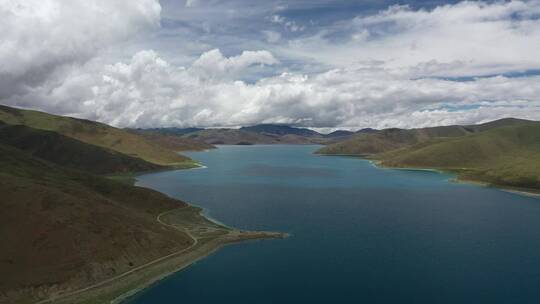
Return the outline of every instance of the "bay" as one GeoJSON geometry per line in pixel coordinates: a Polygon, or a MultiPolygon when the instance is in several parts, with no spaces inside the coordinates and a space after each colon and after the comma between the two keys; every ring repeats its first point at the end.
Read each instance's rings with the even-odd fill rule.
{"type": "Polygon", "coordinates": [[[319,146],[272,145],[268,146],[221,146],[215,150],[187,154],[207,167],[202,169],[170,171],[148,174],[138,177],[138,185],[151,188],[204,208],[208,215],[228,225],[238,228],[288,232],[293,236],[284,240],[258,241],[229,246],[144,290],[127,302],[136,304],[157,303],[355,303],[537,303],[540,297],[540,200],[485,187],[449,182],[452,176],[429,171],[380,169],[365,160],[349,157],[320,156],[312,154],[319,146]]]}

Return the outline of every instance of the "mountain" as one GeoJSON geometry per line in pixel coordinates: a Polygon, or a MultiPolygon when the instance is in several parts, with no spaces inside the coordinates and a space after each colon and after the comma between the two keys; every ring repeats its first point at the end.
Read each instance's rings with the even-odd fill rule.
{"type": "Polygon", "coordinates": [[[147,139],[155,142],[163,146],[180,151],[195,150],[204,150],[213,148],[213,145],[221,144],[230,145],[280,144],[324,144],[331,141],[326,139],[320,134],[312,130],[303,128],[298,128],[284,125],[266,124],[238,128],[237,129],[227,128],[211,128],[207,129],[197,128],[167,128],[137,129],[133,130],[135,133],[143,135],[147,139]],[[167,137],[161,137],[157,135],[162,135],[167,137]]]}
{"type": "Polygon", "coordinates": [[[65,136],[73,138],[86,143],[109,149],[159,165],[173,165],[183,167],[192,167],[195,165],[194,161],[171,150],[149,141],[140,135],[124,130],[116,128],[100,123],[87,120],[68,117],[58,116],[36,111],[18,109],[0,105],[0,120],[8,124],[17,125],[24,125],[32,128],[56,132],[65,136]]]}
{"type": "Polygon", "coordinates": [[[504,118],[502,119],[501,119],[485,123],[476,125],[472,125],[464,126],[464,128],[473,132],[480,132],[496,128],[507,126],[511,126],[520,125],[533,122],[533,121],[521,119],[511,118],[504,118]]]}
{"type": "Polygon", "coordinates": [[[316,153],[323,154],[363,155],[370,155],[398,149],[426,141],[435,138],[459,137],[483,131],[502,126],[517,125],[530,122],[526,120],[512,119],[504,119],[480,125],[462,126],[455,125],[453,126],[446,126],[412,129],[402,129],[394,128],[377,131],[362,132],[347,140],[332,144],[321,149],[316,153]]]}
{"type": "MultiPolygon", "coordinates": [[[[89,129],[69,131],[74,127],[90,128],[91,122],[67,119],[62,117],[22,111],[3,107],[2,118],[16,124],[7,124],[0,121],[0,205],[1,239],[5,244],[0,251],[0,303],[63,303],[108,303],[129,291],[143,287],[168,274],[189,264],[227,244],[245,240],[267,238],[283,238],[286,234],[266,232],[240,231],[220,225],[203,217],[200,209],[152,190],[134,186],[100,174],[158,169],[163,167],[104,147],[87,143],[54,131],[32,128],[19,123],[43,124],[70,133],[88,135],[89,129]]],[[[98,123],[94,131],[117,136],[122,131],[98,123]]],[[[129,138],[144,140],[140,135],[129,138]]],[[[96,133],[95,138],[104,135],[96,133]]]]}
{"type": "Polygon", "coordinates": [[[155,216],[170,209],[186,207],[185,203],[172,199],[152,190],[132,186],[112,180],[54,164],[11,146],[0,144],[0,193],[2,193],[0,219],[2,226],[0,237],[5,244],[0,251],[0,272],[3,278],[0,283],[0,303],[31,303],[66,290],[76,290],[124,272],[163,256],[186,248],[192,244],[191,238],[183,232],[158,223],[155,216]]]}
{"type": "Polygon", "coordinates": [[[216,147],[206,142],[175,134],[171,133],[147,130],[140,129],[136,129],[131,131],[142,136],[147,140],[156,144],[162,147],[175,151],[201,151],[211,149],[215,149],[216,147]]]}
{"type": "Polygon", "coordinates": [[[296,135],[306,137],[323,137],[320,133],[309,129],[303,128],[299,128],[286,125],[268,124],[261,124],[257,125],[244,127],[241,127],[240,130],[258,133],[264,134],[281,136],[286,135],[296,135]]]}
{"type": "Polygon", "coordinates": [[[499,186],[516,188],[540,190],[540,122],[508,118],[477,125],[457,126],[449,126],[415,129],[387,129],[371,133],[358,135],[348,140],[322,148],[316,153],[325,154],[339,154],[362,155],[378,161],[381,165],[389,167],[412,168],[432,168],[451,171],[456,173],[460,179],[482,182],[499,186]]]}
{"type": "Polygon", "coordinates": [[[207,129],[187,134],[183,136],[199,141],[203,141],[207,143],[214,144],[241,145],[268,144],[323,144],[328,141],[322,135],[315,131],[309,129],[292,127],[291,126],[270,124],[261,124],[253,126],[243,127],[236,129],[229,129],[225,128],[215,129],[207,129]]]}
{"type": "Polygon", "coordinates": [[[184,137],[214,145],[218,144],[235,145],[271,144],[281,143],[277,137],[238,129],[205,129],[197,132],[186,134],[184,137]]]}
{"type": "Polygon", "coordinates": [[[520,122],[516,124],[489,128],[479,132],[466,136],[454,138],[434,139],[405,148],[384,153],[374,157],[384,166],[397,167],[432,168],[457,172],[460,179],[479,181],[495,185],[534,189],[540,190],[540,123],[535,122],[525,123],[520,122]]]}
{"type": "MultiPolygon", "coordinates": [[[[135,132],[148,136],[149,133],[154,134],[158,133],[161,134],[175,136],[180,135],[184,138],[191,139],[191,149],[183,149],[178,151],[187,150],[201,150],[210,149],[210,146],[200,146],[196,143],[235,145],[274,144],[328,144],[338,142],[349,138],[355,132],[345,131],[338,131],[325,135],[319,133],[313,130],[285,125],[273,124],[260,124],[258,125],[242,127],[238,129],[224,128],[214,128],[210,129],[192,128],[185,129],[173,128],[136,129],[135,132]]],[[[167,140],[161,140],[159,143],[167,147],[167,140]]],[[[190,143],[183,143],[184,146],[190,146],[190,143]]],[[[146,137],[151,141],[153,138],[146,137]]]]}
{"type": "Polygon", "coordinates": [[[149,131],[162,134],[169,135],[183,135],[195,132],[204,130],[204,128],[195,128],[197,127],[185,128],[169,127],[167,128],[157,128],[139,129],[135,129],[138,131],[142,130],[143,131],[149,131]]]}
{"type": "Polygon", "coordinates": [[[345,137],[350,136],[354,134],[355,134],[355,132],[343,130],[337,130],[330,133],[324,135],[324,137],[328,138],[345,137]]]}
{"type": "Polygon", "coordinates": [[[145,171],[161,169],[164,167],[108,149],[88,144],[55,132],[35,129],[20,125],[6,125],[0,121],[0,143],[18,148],[26,153],[59,165],[63,165],[73,169],[81,170],[97,174],[104,174],[145,171]]]}
{"type": "Polygon", "coordinates": [[[313,130],[282,125],[266,124],[262,124],[236,129],[221,128],[219,129],[207,129],[187,134],[183,136],[198,141],[202,141],[211,144],[242,145],[267,144],[326,144],[340,139],[336,137],[326,138],[321,134],[313,130]]]}
{"type": "Polygon", "coordinates": [[[369,133],[374,133],[379,131],[377,129],[369,128],[364,128],[362,129],[361,129],[355,132],[356,134],[369,133]]]}
{"type": "Polygon", "coordinates": [[[294,134],[284,134],[280,135],[263,132],[259,133],[259,132],[248,131],[245,129],[224,129],[207,129],[184,135],[184,137],[214,145],[244,145],[267,144],[325,144],[331,141],[333,139],[327,139],[321,136],[305,136],[294,134]]]}

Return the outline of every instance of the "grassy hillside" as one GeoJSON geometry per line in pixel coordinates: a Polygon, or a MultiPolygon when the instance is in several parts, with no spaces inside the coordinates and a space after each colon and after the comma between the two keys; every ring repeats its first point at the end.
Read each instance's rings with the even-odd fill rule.
{"type": "Polygon", "coordinates": [[[508,118],[477,125],[459,126],[448,126],[408,130],[400,129],[388,129],[366,134],[357,135],[351,139],[327,146],[316,152],[322,154],[340,154],[365,156],[379,161],[382,165],[390,167],[431,168],[453,171],[457,173],[460,179],[480,182],[507,187],[540,190],[540,123],[526,120],[508,118]]]}
{"type": "Polygon", "coordinates": [[[115,151],[85,143],[69,137],[64,136],[55,132],[35,129],[20,125],[7,125],[0,122],[0,143],[15,147],[31,155],[51,162],[60,165],[97,174],[105,174],[143,171],[160,169],[164,167],[140,159],[122,154],[115,151]]]}
{"type": "Polygon", "coordinates": [[[333,138],[346,137],[351,136],[355,134],[355,132],[343,130],[337,130],[330,133],[324,135],[324,137],[329,138],[333,138]]]}
{"type": "Polygon", "coordinates": [[[471,130],[474,132],[481,132],[496,128],[508,126],[514,126],[534,122],[534,121],[512,118],[503,118],[505,119],[501,119],[481,124],[464,126],[466,129],[471,130]]]}
{"type": "Polygon", "coordinates": [[[333,144],[320,149],[317,153],[322,154],[364,155],[364,156],[376,154],[402,148],[424,142],[437,138],[451,138],[464,136],[484,131],[503,126],[519,125],[529,123],[530,121],[510,118],[508,119],[503,119],[480,125],[464,126],[460,126],[456,125],[414,129],[386,129],[374,132],[365,133],[361,133],[355,136],[350,139],[333,144]]]}
{"type": "Polygon", "coordinates": [[[0,272],[4,279],[0,281],[0,303],[34,303],[36,298],[46,297],[58,290],[74,290],[126,271],[169,253],[188,247],[192,241],[186,234],[158,223],[155,218],[159,213],[186,205],[182,202],[171,199],[155,191],[132,186],[56,165],[33,156],[26,152],[0,143],[0,193],[2,193],[0,219],[1,224],[0,237],[5,245],[0,252],[0,272]]]}
{"type": "Polygon", "coordinates": [[[187,128],[167,127],[163,128],[158,128],[138,129],[135,130],[139,131],[149,131],[161,134],[168,135],[173,135],[180,136],[195,132],[204,130],[204,128],[197,128],[193,127],[187,128]]]}
{"type": "Polygon", "coordinates": [[[100,123],[86,120],[60,116],[34,111],[17,109],[0,105],[0,120],[8,124],[17,125],[24,125],[32,128],[53,131],[89,144],[95,145],[109,149],[156,164],[161,165],[194,166],[194,161],[171,150],[149,141],[137,134],[100,123]]]}
{"type": "Polygon", "coordinates": [[[322,137],[322,134],[312,130],[304,128],[299,128],[286,125],[266,124],[260,124],[258,125],[244,127],[240,128],[240,130],[258,133],[264,134],[281,136],[284,135],[294,135],[306,137],[322,137]]]}
{"type": "Polygon", "coordinates": [[[280,142],[277,137],[236,129],[205,129],[205,130],[194,132],[184,136],[193,140],[202,141],[213,145],[218,144],[240,145],[247,144],[276,144],[280,142]]]}
{"type": "Polygon", "coordinates": [[[407,130],[393,129],[389,129],[371,134],[360,134],[350,139],[326,146],[317,151],[318,154],[330,154],[353,155],[369,155],[400,148],[404,146],[416,143],[418,140],[416,134],[407,130]]]}
{"type": "Polygon", "coordinates": [[[458,172],[460,178],[484,182],[496,185],[540,189],[540,123],[530,123],[524,124],[520,123],[510,126],[495,128],[463,137],[448,139],[438,139],[374,156],[383,166],[400,167],[414,167],[443,169],[458,172]]]}
{"type": "Polygon", "coordinates": [[[131,131],[143,136],[147,140],[158,145],[174,151],[201,151],[211,149],[215,149],[216,147],[208,143],[201,141],[195,140],[191,138],[178,135],[163,133],[155,131],[139,130],[133,130],[131,131]]]}
{"type": "Polygon", "coordinates": [[[174,148],[178,140],[173,138],[179,136],[192,142],[180,143],[178,151],[191,150],[198,150],[209,149],[210,147],[201,146],[197,143],[205,143],[211,145],[217,144],[238,145],[271,144],[326,144],[338,142],[346,139],[356,133],[347,131],[339,131],[328,135],[324,135],[310,129],[293,127],[285,125],[265,124],[256,125],[237,129],[224,128],[214,129],[188,128],[185,129],[177,128],[138,129],[134,131],[144,135],[152,134],[173,135],[173,137],[159,138],[146,138],[150,140],[158,140],[157,142],[167,147],[174,148]],[[186,150],[185,146],[191,147],[186,150]]]}
{"type": "MultiPolygon", "coordinates": [[[[302,135],[289,133],[277,134],[277,132],[286,132],[282,127],[277,130],[271,129],[273,133],[252,131],[251,126],[247,128],[235,129],[207,129],[190,133],[183,136],[194,140],[201,141],[214,145],[222,144],[231,145],[243,145],[266,144],[325,144],[331,142],[335,142],[337,138],[326,138],[320,135],[302,135]]],[[[294,128],[292,132],[295,132],[305,134],[319,134],[317,133],[311,133],[303,129],[294,128]]]]}

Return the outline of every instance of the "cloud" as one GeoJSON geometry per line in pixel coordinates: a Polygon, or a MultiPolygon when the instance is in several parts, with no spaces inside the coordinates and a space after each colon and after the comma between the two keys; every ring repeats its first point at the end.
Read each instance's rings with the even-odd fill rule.
{"type": "Polygon", "coordinates": [[[280,24],[284,24],[286,21],[287,20],[283,17],[278,15],[273,15],[269,17],[270,22],[280,24]]]}
{"type": "Polygon", "coordinates": [[[428,76],[445,76],[486,75],[540,68],[540,58],[536,54],[540,47],[540,1],[499,1],[495,2],[469,1],[439,6],[432,9],[420,9],[414,10],[408,6],[392,6],[375,14],[358,16],[350,20],[341,21],[322,29],[313,35],[292,40],[277,53],[306,58],[334,67],[338,66],[342,67],[368,60],[383,61],[388,68],[417,68],[417,77],[428,76]],[[417,67],[430,65],[430,70],[422,70],[417,67]]]}
{"type": "MultiPolygon", "coordinates": [[[[244,46],[242,40],[232,40],[213,24],[211,34],[194,28],[200,37],[220,37],[229,43],[238,42],[238,52],[214,47],[220,40],[190,39],[189,54],[183,52],[186,48],[165,47],[152,51],[147,40],[138,40],[143,32],[154,29],[152,39],[182,35],[170,20],[160,21],[160,7],[157,2],[146,0],[130,1],[126,9],[124,1],[63,2],[47,0],[16,5],[14,1],[0,0],[0,94],[0,103],[96,120],[122,127],[190,126],[236,126],[260,123],[286,123],[315,128],[410,127],[460,123],[472,123],[511,116],[540,120],[540,75],[523,73],[522,77],[496,76],[466,78],[469,81],[453,81],[451,76],[498,74],[540,67],[539,59],[533,52],[540,47],[538,19],[539,1],[483,2],[466,2],[423,9],[395,6],[376,13],[336,22],[315,32],[310,28],[299,38],[290,38],[290,34],[256,27],[251,44],[244,46]],[[125,48],[135,50],[126,58],[112,51],[125,48]]],[[[262,9],[253,9],[253,16],[258,16],[262,23],[270,24],[264,17],[275,13],[274,4],[262,9]]],[[[223,18],[242,15],[231,7],[224,16],[218,10],[231,4],[219,1],[215,14],[223,18]]],[[[203,11],[207,3],[198,0],[197,6],[187,9],[180,3],[183,10],[203,11]]],[[[279,27],[289,21],[285,17],[279,27]]]]}
{"type": "Polygon", "coordinates": [[[252,65],[273,65],[280,62],[268,51],[243,51],[240,55],[227,58],[223,56],[223,55],[219,49],[215,49],[204,53],[193,63],[192,68],[194,70],[201,75],[210,78],[222,77],[228,75],[236,75],[252,65]]]}
{"type": "Polygon", "coordinates": [[[278,32],[267,30],[262,31],[262,32],[265,36],[267,42],[270,43],[275,43],[279,42],[281,38],[281,34],[278,32]]]}
{"type": "Polygon", "coordinates": [[[294,21],[290,21],[285,18],[285,17],[278,15],[275,14],[268,17],[271,23],[283,25],[284,28],[291,32],[300,32],[305,30],[305,26],[299,25],[294,21]]]}
{"type": "Polygon", "coordinates": [[[36,0],[19,1],[13,0],[0,0],[0,98],[25,92],[26,88],[40,85],[60,69],[75,64],[81,64],[94,57],[102,49],[113,43],[117,43],[143,30],[158,27],[161,8],[157,0],[135,0],[126,5],[125,1],[113,0],[72,1],[36,0]]]}
{"type": "Polygon", "coordinates": [[[185,7],[193,7],[197,5],[198,1],[196,0],[186,0],[185,3],[185,7]]]}
{"type": "MultiPolygon", "coordinates": [[[[461,82],[439,79],[412,79],[377,66],[365,66],[335,69],[311,76],[297,73],[287,73],[262,79],[252,84],[230,78],[209,78],[200,68],[210,68],[209,73],[222,73],[230,69],[249,69],[252,64],[271,63],[273,57],[265,52],[246,52],[237,56],[225,57],[216,49],[201,55],[190,67],[179,67],[170,64],[153,51],[140,51],[128,62],[102,66],[89,63],[85,66],[85,72],[72,75],[58,86],[34,91],[22,100],[40,100],[39,108],[48,110],[69,109],[71,115],[95,119],[122,127],[181,126],[236,126],[260,123],[285,123],[318,128],[333,128],[337,126],[353,129],[364,127],[414,127],[443,124],[470,123],[510,116],[529,118],[540,118],[540,76],[510,78],[501,76],[475,79],[471,81],[461,82]]],[[[17,105],[20,100],[10,100],[17,105]]]]}

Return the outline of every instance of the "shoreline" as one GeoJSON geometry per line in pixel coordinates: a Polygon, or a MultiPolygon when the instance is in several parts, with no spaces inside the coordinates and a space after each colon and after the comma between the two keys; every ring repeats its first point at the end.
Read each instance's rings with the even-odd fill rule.
{"type": "Polygon", "coordinates": [[[513,188],[509,186],[499,185],[489,183],[478,180],[473,180],[469,179],[461,178],[457,172],[450,170],[430,168],[422,168],[394,167],[389,167],[383,166],[379,164],[375,164],[377,167],[382,168],[397,170],[425,171],[441,174],[448,174],[453,176],[453,178],[448,179],[449,182],[472,185],[483,187],[492,188],[517,195],[525,196],[540,199],[540,192],[534,192],[537,190],[533,189],[513,188]]]}
{"type": "Polygon", "coordinates": [[[88,286],[34,302],[35,304],[56,303],[78,303],[82,304],[111,303],[121,304],[163,279],[184,269],[200,260],[209,256],[225,246],[249,241],[287,238],[289,234],[280,232],[252,231],[237,230],[212,221],[205,216],[202,208],[189,205],[188,206],[174,209],[159,214],[156,219],[159,224],[170,227],[190,236],[195,241],[190,246],[148,262],[129,271],[88,286]],[[196,226],[193,231],[200,231],[196,229],[204,228],[204,233],[195,233],[183,227],[187,222],[196,226]],[[165,222],[161,220],[161,216],[170,218],[165,222]]]}
{"type": "Polygon", "coordinates": [[[382,169],[400,170],[421,171],[425,171],[432,172],[440,174],[449,174],[455,177],[448,180],[451,182],[469,184],[485,187],[489,187],[497,189],[501,191],[523,196],[540,199],[540,190],[523,188],[500,185],[493,184],[477,180],[472,180],[468,179],[460,178],[458,173],[450,169],[427,168],[415,167],[396,167],[386,166],[382,165],[380,161],[368,158],[362,155],[355,155],[333,154],[317,154],[315,155],[328,156],[345,156],[349,157],[353,156],[363,160],[369,161],[373,166],[382,169]]]}
{"type": "MultiPolygon", "coordinates": [[[[156,276],[151,277],[143,283],[118,296],[110,301],[111,304],[121,304],[136,296],[139,293],[151,287],[155,284],[164,279],[187,268],[199,261],[215,253],[226,246],[244,242],[273,239],[282,239],[289,236],[289,234],[285,233],[259,231],[255,232],[249,231],[231,230],[240,234],[256,234],[254,235],[246,236],[246,238],[240,237],[228,239],[227,237],[215,239],[203,244],[198,248],[194,248],[192,252],[187,253],[187,259],[179,264],[171,270],[163,272],[156,276]]],[[[211,221],[205,216],[201,213],[202,216],[211,221]]],[[[178,259],[183,258],[180,255],[178,259]]]]}
{"type": "Polygon", "coordinates": [[[134,297],[139,293],[149,288],[170,276],[185,269],[199,261],[213,254],[225,246],[224,244],[220,244],[211,249],[205,253],[198,256],[182,265],[175,269],[164,273],[151,279],[144,285],[136,287],[127,292],[122,294],[115,298],[110,301],[110,304],[119,304],[124,303],[130,299],[134,297]]]}
{"type": "MultiPolygon", "coordinates": [[[[149,288],[170,276],[183,270],[201,260],[215,253],[219,250],[226,246],[251,241],[274,239],[284,239],[291,235],[287,233],[259,231],[251,231],[239,230],[229,226],[210,216],[210,210],[192,203],[188,203],[188,208],[198,208],[197,214],[206,221],[223,228],[229,231],[233,236],[226,235],[222,237],[218,237],[197,247],[183,255],[177,257],[177,263],[169,269],[150,277],[145,281],[109,300],[111,304],[121,304],[136,296],[139,293],[149,288]]],[[[196,166],[189,168],[180,168],[180,170],[189,170],[202,169],[209,168],[196,160],[196,166]]],[[[157,221],[163,225],[173,227],[173,225],[164,223],[160,219],[161,215],[175,210],[170,210],[157,216],[157,221]]],[[[143,172],[133,177],[137,177],[148,172],[143,172]]],[[[168,261],[172,264],[176,261],[168,261]]],[[[134,185],[138,182],[135,180],[134,185]]],[[[196,239],[192,237],[196,242],[196,239]]]]}
{"type": "Polygon", "coordinates": [[[451,181],[458,183],[469,184],[473,184],[479,186],[498,189],[498,190],[510,193],[517,195],[525,196],[540,199],[540,190],[522,188],[497,185],[492,184],[480,181],[465,179],[457,177],[451,181]]]}
{"type": "Polygon", "coordinates": [[[523,191],[512,189],[500,189],[506,192],[508,192],[514,194],[530,197],[540,199],[540,193],[523,191]]]}
{"type": "Polygon", "coordinates": [[[432,172],[442,174],[448,174],[448,173],[452,174],[452,172],[439,169],[431,168],[427,168],[407,167],[395,167],[385,166],[380,163],[380,161],[367,158],[362,158],[365,160],[369,161],[374,167],[382,169],[400,170],[407,171],[419,171],[432,172]]]}
{"type": "Polygon", "coordinates": [[[206,250],[202,251],[199,255],[195,255],[192,259],[187,260],[176,268],[167,272],[161,274],[152,278],[145,283],[132,289],[127,292],[120,295],[109,302],[112,304],[120,304],[124,303],[130,299],[136,297],[138,293],[150,288],[155,284],[159,283],[160,281],[193,265],[199,261],[217,252],[226,246],[238,244],[244,242],[268,240],[269,239],[277,239],[289,237],[289,234],[284,233],[279,237],[272,236],[263,238],[252,238],[233,240],[219,241],[214,244],[207,243],[202,246],[208,245],[208,248],[201,248],[206,250]]]}
{"type": "Polygon", "coordinates": [[[449,182],[472,185],[489,188],[492,188],[517,195],[525,196],[540,199],[540,192],[534,192],[537,190],[530,189],[513,188],[509,186],[498,185],[485,182],[478,180],[465,179],[460,177],[457,173],[450,170],[427,168],[409,168],[391,167],[387,167],[376,165],[381,168],[384,168],[398,170],[424,171],[432,172],[440,174],[448,174],[453,176],[453,178],[448,179],[449,182]]]}

